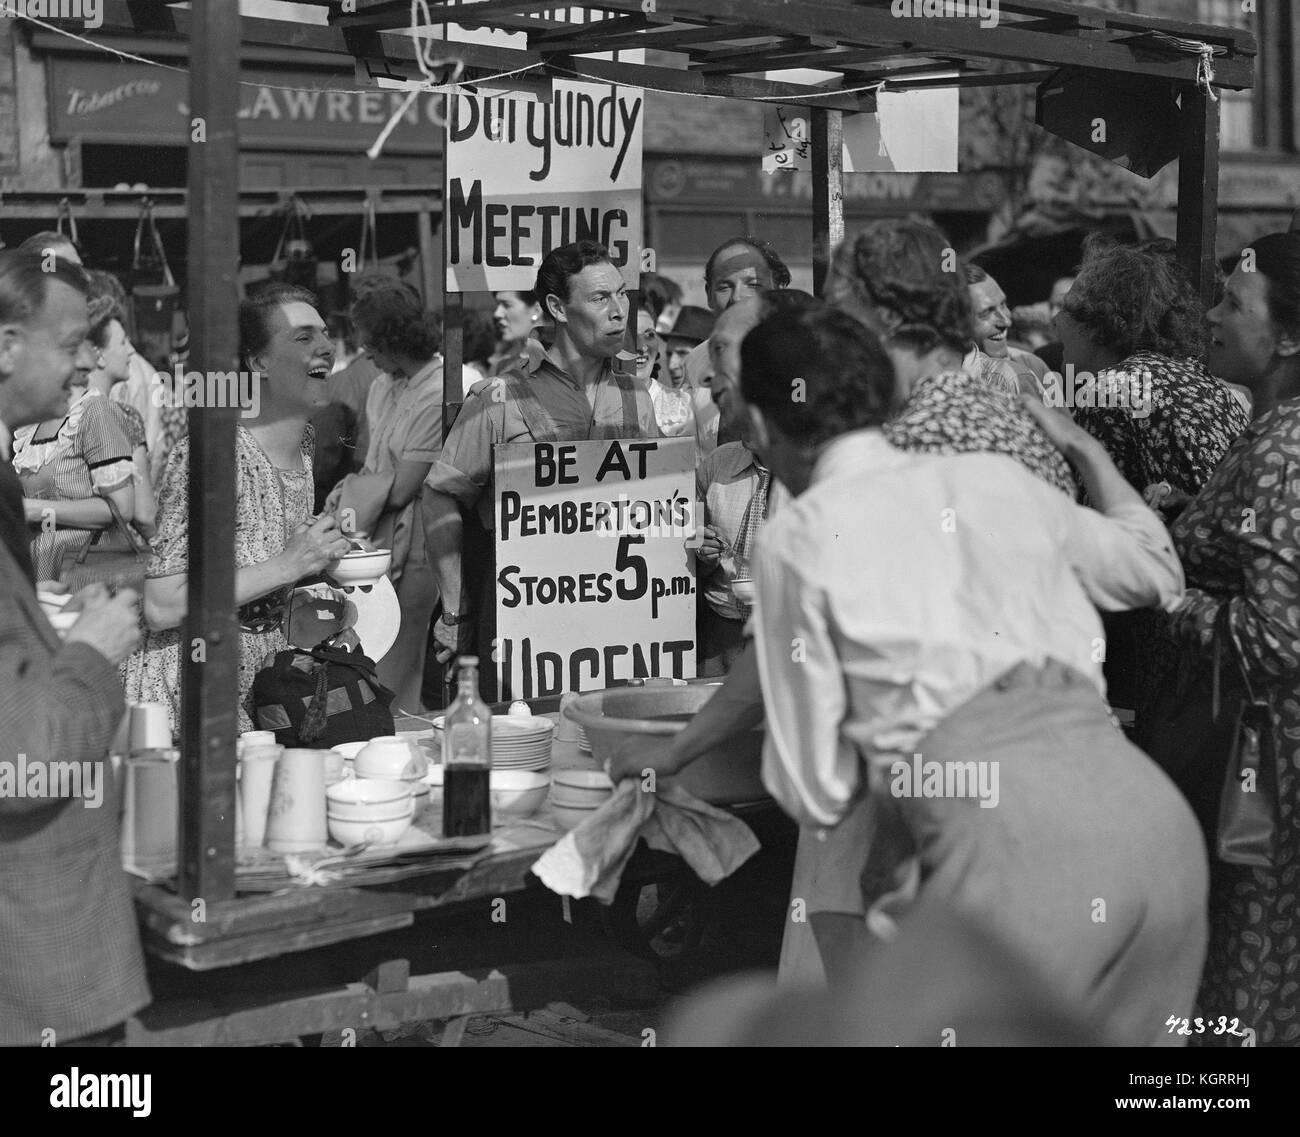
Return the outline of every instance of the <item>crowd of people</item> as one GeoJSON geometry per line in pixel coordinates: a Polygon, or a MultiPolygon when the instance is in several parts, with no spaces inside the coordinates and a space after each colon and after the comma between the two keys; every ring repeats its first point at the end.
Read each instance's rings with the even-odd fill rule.
{"type": "MultiPolygon", "coordinates": [[[[531,292],[502,292],[465,326],[465,402],[445,432],[440,327],[415,290],[395,280],[360,280],[340,336],[306,290],[282,283],[261,288],[239,307],[241,366],[260,378],[258,408],[237,427],[235,547],[240,729],[252,729],[252,676],[283,646],[294,586],[317,577],[360,536],[390,549],[402,629],[379,674],[408,712],[436,706],[441,667],[457,654],[491,655],[495,634],[493,449],[502,443],[693,436],[703,523],[697,542],[699,674],[726,678],[718,693],[670,744],[631,743],[611,766],[616,778],[676,772],[735,732],[766,722],[764,784],[801,828],[791,892],[814,918],[787,924],[780,969],[787,984],[850,984],[865,941],[899,936],[914,909],[936,903],[983,926],[1100,1039],[1143,1046],[1183,1042],[1169,1016],[1231,1018],[1264,1045],[1300,1043],[1300,809],[1300,233],[1260,238],[1207,314],[1171,243],[1092,243],[1047,301],[1050,341],[1015,338],[1044,321],[1008,310],[1002,286],[979,266],[958,264],[945,234],[920,221],[875,221],[836,249],[822,300],[797,290],[778,252],[756,236],[729,238],[701,265],[707,308],[684,304],[680,285],[647,273],[632,313],[625,280],[604,246],[584,240],[549,252],[531,292]],[[1213,856],[1226,755],[1168,747],[1191,707],[1217,705],[1220,684],[1268,705],[1278,805],[1270,866],[1229,865],[1213,856]],[[911,763],[978,770],[983,796],[900,790],[899,767],[911,763]],[[1128,735],[1114,709],[1132,710],[1128,735]]],[[[0,435],[13,446],[0,478],[4,602],[0,606],[0,717],[7,753],[102,755],[125,698],[168,704],[176,726],[188,566],[188,437],[159,419],[148,380],[136,382],[122,288],[63,249],[45,272],[38,246],[0,255],[0,435]],[[152,543],[141,594],[91,587],[70,603],[84,612],[60,648],[39,616],[34,589],[52,590],[97,530],[129,524],[152,543]]],[[[43,1026],[86,1037],[118,1024],[147,1000],[125,886],[98,860],[86,909],[35,917],[26,885],[0,894],[0,958],[33,961],[0,974],[0,1040],[27,1041],[43,1026]],[[102,955],[111,978],[85,996],[84,959],[102,955]],[[96,924],[126,921],[111,951],[96,924]]],[[[106,823],[91,811],[0,801],[0,832],[22,866],[48,885],[79,845],[109,859],[106,823]]],[[[484,698],[496,699],[494,668],[484,668],[484,698]]],[[[1240,1042],[1227,1031],[1196,1042],[1240,1042]]]]}

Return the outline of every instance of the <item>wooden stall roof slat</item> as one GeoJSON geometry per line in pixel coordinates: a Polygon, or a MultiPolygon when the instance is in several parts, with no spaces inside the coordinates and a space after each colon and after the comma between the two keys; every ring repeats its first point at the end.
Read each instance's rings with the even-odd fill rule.
{"type": "MultiPolygon", "coordinates": [[[[1130,35],[1158,30],[1211,41],[1230,50],[1215,60],[1216,86],[1245,89],[1253,84],[1254,37],[1241,30],[1113,13],[1044,0],[1002,5],[1002,10],[1039,18],[1059,18],[1059,31],[1042,30],[1036,22],[1000,21],[998,27],[983,29],[973,47],[968,21],[892,19],[887,6],[841,3],[782,3],[777,0],[660,0],[657,12],[676,21],[665,30],[644,33],[646,46],[660,36],[701,34],[695,52],[744,49],[744,41],[766,36],[778,42],[795,37],[826,37],[846,48],[869,50],[895,44],[899,53],[973,62],[998,59],[1040,66],[1070,65],[1164,76],[1180,82],[1195,82],[1197,57],[1106,37],[1110,32],[1130,35]],[[1104,30],[1100,37],[1079,37],[1076,30],[1088,23],[1104,30]],[[898,25],[908,23],[905,41],[898,25]]],[[[560,74],[579,69],[600,79],[678,92],[741,98],[777,98],[799,103],[805,95],[815,104],[857,110],[852,104],[822,97],[819,90],[794,84],[771,84],[759,78],[713,75],[707,84],[692,83],[679,69],[616,63],[616,76],[585,57],[576,67],[556,47],[566,41],[553,39],[522,50],[457,43],[454,50],[470,69],[497,73],[557,60],[560,74]]],[[[318,26],[250,18],[243,20],[245,43],[288,45],[353,58],[341,26],[318,26]]],[[[405,16],[392,9],[381,39],[387,65],[412,78],[418,77],[405,16]]],[[[492,2],[473,6],[484,27],[505,14],[520,14],[521,4],[492,2]]],[[[118,21],[132,29],[127,0],[106,0],[104,32],[118,21]]],[[[597,8],[635,15],[641,11],[638,0],[608,0],[597,8]]],[[[578,45],[589,51],[604,50],[594,29],[578,45]]],[[[572,24],[549,30],[530,21],[538,33],[574,34],[572,24]]],[[[176,11],[175,24],[182,34],[189,28],[189,12],[176,11]]],[[[846,86],[860,82],[860,76],[851,69],[845,76],[846,86]]],[[[754,71],[774,69],[756,57],[754,71]]]]}

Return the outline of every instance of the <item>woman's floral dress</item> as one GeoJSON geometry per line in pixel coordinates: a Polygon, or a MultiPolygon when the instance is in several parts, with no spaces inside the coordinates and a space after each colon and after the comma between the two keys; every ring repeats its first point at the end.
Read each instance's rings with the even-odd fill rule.
{"type": "MultiPolygon", "coordinates": [[[[236,432],[235,565],[240,568],[262,563],[281,553],[294,529],[311,517],[314,494],[312,463],[314,433],[309,425],[302,440],[303,469],[278,470],[251,434],[241,424],[236,432]]],[[[158,529],[152,543],[153,555],[146,577],[154,579],[188,572],[188,499],[190,438],[180,438],[170,455],[159,494],[158,529]]],[[[180,628],[161,631],[144,630],[140,647],[121,667],[127,702],[162,702],[170,708],[173,732],[178,729],[180,717],[180,628]]],[[[240,608],[241,632],[239,643],[239,731],[254,730],[250,701],[253,678],[271,655],[289,646],[278,618],[287,597],[287,589],[240,608]]]]}
{"type": "MultiPolygon", "coordinates": [[[[1169,620],[1174,641],[1190,656],[1196,676],[1192,690],[1208,691],[1214,625],[1225,605],[1232,643],[1223,645],[1226,666],[1235,671],[1234,658],[1244,668],[1257,695],[1266,696],[1273,712],[1281,837],[1274,867],[1265,869],[1211,862],[1210,944],[1196,1012],[1217,1022],[1220,1016],[1239,1020],[1239,1030],[1253,1029],[1258,1045],[1300,1045],[1300,397],[1281,404],[1251,424],[1171,530],[1188,581],[1187,601],[1169,620]]],[[[1241,1038],[1208,1032],[1192,1037],[1193,1045],[1241,1045],[1241,1038]]]]}

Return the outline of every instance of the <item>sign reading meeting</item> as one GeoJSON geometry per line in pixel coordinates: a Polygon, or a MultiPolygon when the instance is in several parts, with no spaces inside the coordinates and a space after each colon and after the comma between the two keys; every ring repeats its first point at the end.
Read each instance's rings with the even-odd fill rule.
{"type": "Polygon", "coordinates": [[[551,249],[583,238],[605,243],[630,287],[637,287],[642,229],[641,179],[644,96],[637,88],[555,81],[551,101],[461,93],[452,98],[446,134],[446,289],[451,292],[532,289],[541,260],[551,249]]]}
{"type": "Polygon", "coordinates": [[[695,444],[692,438],[501,445],[496,448],[497,667],[502,700],[531,699],[573,690],[591,690],[636,677],[686,678],[695,676],[695,579],[685,541],[695,533],[695,444]]]}

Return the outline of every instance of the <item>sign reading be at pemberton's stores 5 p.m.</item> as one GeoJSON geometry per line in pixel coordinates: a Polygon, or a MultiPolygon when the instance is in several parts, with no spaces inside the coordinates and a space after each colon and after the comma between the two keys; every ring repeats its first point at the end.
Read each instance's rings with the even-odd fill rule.
{"type": "Polygon", "coordinates": [[[497,643],[495,657],[502,700],[531,699],[573,690],[593,690],[635,677],[690,678],[696,674],[696,581],[686,541],[695,534],[695,441],[691,438],[503,445],[495,450],[497,643]]]}

